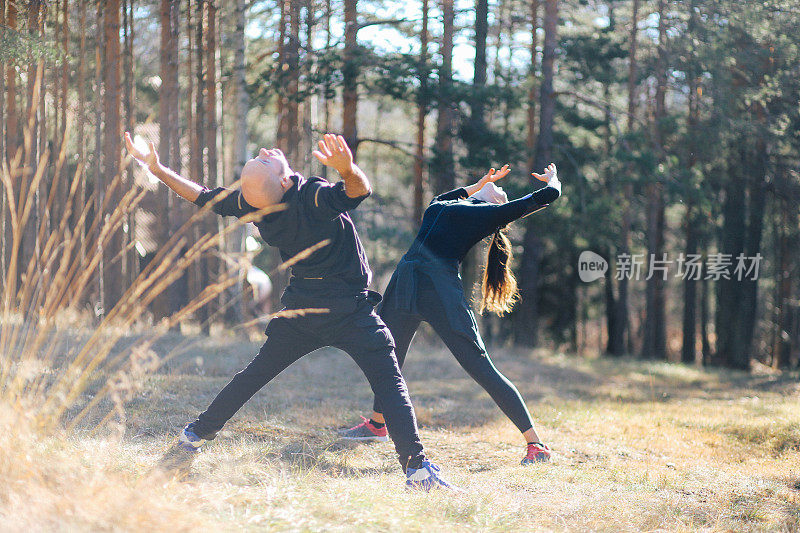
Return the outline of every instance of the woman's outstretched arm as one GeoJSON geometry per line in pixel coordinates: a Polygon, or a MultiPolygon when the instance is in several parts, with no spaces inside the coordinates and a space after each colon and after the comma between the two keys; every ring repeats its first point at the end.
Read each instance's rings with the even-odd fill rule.
{"type": "Polygon", "coordinates": [[[533,213],[547,206],[561,195],[561,184],[557,177],[556,165],[550,164],[543,175],[533,173],[534,177],[547,183],[544,187],[518,199],[502,204],[496,204],[482,203],[469,205],[457,206],[460,215],[465,217],[464,224],[474,224],[479,220],[488,235],[498,228],[506,225],[513,221],[533,213]]]}

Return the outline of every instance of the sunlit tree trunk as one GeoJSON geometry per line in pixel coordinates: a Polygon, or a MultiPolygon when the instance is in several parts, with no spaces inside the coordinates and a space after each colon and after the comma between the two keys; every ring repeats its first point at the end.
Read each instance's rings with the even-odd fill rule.
{"type": "Polygon", "coordinates": [[[355,157],[358,146],[357,115],[358,101],[358,78],[360,69],[358,64],[357,49],[357,0],[344,0],[344,21],[345,25],[344,46],[344,64],[342,68],[343,84],[342,96],[343,102],[342,128],[343,134],[355,157]]]}
{"type": "Polygon", "coordinates": [[[413,214],[415,224],[419,224],[422,218],[423,206],[425,154],[425,120],[427,115],[428,99],[427,93],[428,85],[427,60],[428,50],[428,0],[422,0],[422,27],[420,35],[420,57],[419,61],[420,81],[417,115],[416,150],[414,173],[413,214]]]}
{"type": "MultiPolygon", "coordinates": [[[[25,173],[18,182],[20,184],[18,205],[22,205],[24,200],[30,195],[33,200],[31,215],[23,230],[23,236],[20,248],[20,256],[19,274],[24,275],[30,264],[36,269],[42,266],[35,261],[31,262],[38,254],[40,244],[37,231],[41,221],[43,205],[41,198],[41,190],[47,191],[47,173],[37,187],[33,189],[33,176],[38,168],[39,159],[42,154],[45,123],[44,64],[43,60],[28,62],[26,91],[27,97],[26,114],[23,127],[24,163],[27,168],[25,173]]],[[[42,0],[30,0],[27,9],[27,28],[30,38],[35,39],[41,37],[44,27],[45,7],[42,0]]]]}
{"type": "MultiPolygon", "coordinates": [[[[525,225],[525,233],[523,241],[523,251],[520,269],[520,301],[514,314],[514,339],[516,344],[527,346],[535,346],[538,341],[538,297],[539,269],[542,252],[542,245],[538,235],[540,230],[531,218],[527,218],[525,225]]],[[[542,67],[542,83],[540,89],[540,103],[539,130],[537,138],[533,168],[541,171],[552,160],[554,114],[555,114],[555,94],[553,86],[554,79],[555,51],[558,40],[557,30],[558,20],[558,0],[545,0],[544,27],[545,33],[542,67]]]]}
{"type": "MultiPolygon", "coordinates": [[[[194,127],[197,152],[192,154],[193,160],[194,173],[197,182],[207,187],[213,187],[209,180],[206,172],[204,154],[207,142],[206,135],[206,71],[207,67],[205,54],[207,34],[206,25],[206,13],[208,0],[197,0],[195,4],[194,39],[195,64],[196,88],[194,104],[194,127]]],[[[208,258],[204,256],[195,263],[192,292],[198,294],[207,287],[211,278],[208,258]]],[[[210,309],[208,304],[197,310],[196,317],[205,335],[210,332],[210,309]]],[[[195,240],[199,239],[202,234],[210,230],[212,226],[211,219],[207,219],[195,228],[195,240]]]]}
{"type": "MultiPolygon", "coordinates": [[[[249,108],[249,99],[246,88],[245,37],[245,28],[247,9],[247,0],[236,0],[234,16],[235,27],[232,38],[232,42],[234,50],[233,63],[233,94],[234,98],[233,115],[233,144],[232,156],[234,169],[232,179],[239,179],[243,167],[248,159],[247,142],[247,115],[249,108]]],[[[230,235],[229,251],[240,254],[244,249],[245,229],[242,228],[230,235]]],[[[236,320],[241,317],[241,306],[233,306],[230,318],[236,320]]],[[[239,295],[243,290],[241,282],[237,287],[239,295]]]]}
{"type": "MultiPolygon", "coordinates": [[[[131,131],[135,122],[134,111],[134,103],[136,99],[134,77],[134,60],[133,53],[134,27],[133,23],[134,15],[134,0],[123,0],[122,8],[123,16],[123,34],[124,38],[123,57],[123,105],[125,118],[124,131],[131,131]]],[[[132,284],[139,272],[137,255],[131,250],[125,256],[123,266],[125,270],[124,277],[127,287],[132,284]]],[[[124,235],[124,242],[123,246],[127,246],[135,240],[136,231],[134,214],[130,212],[127,217],[127,231],[124,235]]],[[[125,172],[125,190],[134,187],[133,165],[127,165],[125,172]]]]}
{"type": "MultiPolygon", "coordinates": [[[[161,83],[159,90],[159,153],[162,163],[180,173],[181,168],[179,118],[179,56],[178,52],[180,32],[180,0],[161,0],[159,12],[160,18],[160,45],[159,68],[161,83]]],[[[169,191],[160,188],[156,192],[156,202],[159,220],[166,221],[158,226],[158,247],[165,246],[176,228],[180,227],[183,221],[180,212],[179,200],[169,191]]],[[[153,312],[156,320],[170,315],[182,305],[180,288],[183,284],[179,280],[169,286],[153,303],[153,312]]]]}
{"type": "MultiPolygon", "coordinates": [[[[104,183],[107,187],[120,173],[121,138],[120,115],[120,0],[110,0],[105,2],[104,15],[104,32],[105,68],[103,102],[104,111],[103,162],[104,183]]],[[[119,301],[124,285],[122,258],[116,256],[123,250],[123,230],[119,228],[113,232],[104,251],[104,310],[107,314],[119,301]]],[[[118,186],[111,194],[115,198],[119,198],[122,187],[118,186]]],[[[118,203],[112,200],[109,205],[114,207],[118,203]]]]}
{"type": "Polygon", "coordinates": [[[470,108],[470,115],[467,130],[465,134],[468,152],[468,166],[471,170],[487,168],[491,163],[488,158],[486,146],[485,90],[487,78],[487,63],[486,50],[488,31],[488,0],[476,0],[475,13],[475,38],[474,43],[475,51],[472,90],[469,102],[470,108]]]}
{"type": "Polygon", "coordinates": [[[538,24],[539,0],[530,0],[530,7],[531,38],[530,51],[529,84],[527,106],[527,113],[526,146],[528,154],[527,163],[527,168],[529,173],[535,171],[534,164],[536,140],[536,106],[537,96],[538,78],[536,73],[538,52],[537,51],[537,36],[538,24]]]}
{"type": "Polygon", "coordinates": [[[443,32],[440,45],[441,65],[438,72],[439,76],[438,95],[438,111],[435,145],[431,170],[431,186],[435,194],[454,189],[455,183],[455,175],[453,149],[454,105],[452,99],[452,65],[454,30],[454,9],[453,0],[441,0],[441,6],[443,21],[443,32]]]}
{"type": "MultiPolygon", "coordinates": [[[[6,194],[0,195],[0,238],[4,239],[0,245],[0,280],[5,283],[7,271],[7,250],[10,246],[11,241],[7,237],[7,230],[10,226],[10,222],[6,194]]],[[[6,157],[6,84],[5,80],[6,74],[6,68],[5,61],[0,58],[0,71],[3,75],[0,79],[0,165],[4,164],[6,157]]],[[[5,31],[6,21],[6,0],[0,0],[0,25],[5,31]]]]}
{"type": "MultiPolygon", "coordinates": [[[[102,193],[104,180],[102,153],[103,147],[103,99],[104,83],[105,51],[104,47],[105,37],[103,26],[105,2],[101,0],[96,0],[95,32],[95,73],[93,103],[95,111],[94,116],[94,141],[92,162],[94,170],[93,179],[89,187],[88,194],[94,193],[94,216],[98,217],[101,210],[103,197],[102,193]]],[[[105,262],[102,257],[98,266],[97,289],[94,305],[95,313],[99,314],[104,308],[105,293],[104,288],[104,274],[105,262]]],[[[96,238],[98,229],[95,229],[92,238],[96,238]]]]}
{"type": "MultiPolygon", "coordinates": [[[[5,67],[5,73],[6,121],[5,152],[1,156],[6,157],[10,160],[15,156],[19,145],[19,121],[17,107],[17,69],[14,62],[9,62],[5,67]]],[[[8,0],[7,11],[5,18],[5,23],[10,31],[16,31],[18,11],[17,2],[8,0]]]]}

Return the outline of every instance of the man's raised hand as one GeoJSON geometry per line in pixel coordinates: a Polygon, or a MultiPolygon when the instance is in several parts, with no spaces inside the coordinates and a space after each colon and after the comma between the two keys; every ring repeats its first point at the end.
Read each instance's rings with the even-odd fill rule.
{"type": "Polygon", "coordinates": [[[149,151],[146,153],[138,149],[133,142],[129,132],[125,132],[125,140],[127,149],[132,156],[150,169],[158,168],[160,164],[158,154],[155,149],[155,146],[153,142],[148,142],[148,147],[149,151]]]}
{"type": "Polygon", "coordinates": [[[353,155],[342,135],[325,134],[324,139],[318,142],[319,149],[314,151],[313,154],[322,164],[333,168],[342,175],[351,170],[353,163],[353,155]]]}

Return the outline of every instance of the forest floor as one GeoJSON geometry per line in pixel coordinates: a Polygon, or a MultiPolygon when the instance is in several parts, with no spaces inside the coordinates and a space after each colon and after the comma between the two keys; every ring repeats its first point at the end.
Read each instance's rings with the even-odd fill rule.
{"type": "Polygon", "coordinates": [[[191,420],[253,355],[259,345],[229,339],[174,336],[159,342],[156,352],[177,354],[158,373],[146,379],[140,392],[126,409],[125,433],[120,439],[93,433],[91,423],[58,438],[42,439],[19,427],[0,436],[0,526],[5,531],[82,530],[181,531],[201,528],[207,531],[259,530],[492,531],[800,531],[800,494],[793,486],[800,478],[800,389],[796,375],[762,371],[749,374],[622,359],[587,359],[545,351],[493,350],[494,363],[517,384],[554,455],[551,463],[521,467],[524,445],[514,427],[441,346],[415,342],[405,370],[428,454],[465,493],[439,491],[429,494],[406,491],[391,443],[352,445],[337,439],[336,429],[355,424],[372,403],[367,383],[351,359],[334,349],[321,350],[297,362],[251,400],[179,477],[155,468],[181,426],[191,420]]]}

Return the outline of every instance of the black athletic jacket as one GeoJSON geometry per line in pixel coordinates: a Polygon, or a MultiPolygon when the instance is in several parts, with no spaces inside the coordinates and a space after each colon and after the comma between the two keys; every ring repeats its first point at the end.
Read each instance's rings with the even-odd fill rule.
{"type": "Polygon", "coordinates": [[[398,264],[385,292],[383,306],[392,306],[408,312],[416,313],[417,280],[420,274],[430,277],[438,295],[442,299],[453,329],[472,339],[476,338],[477,325],[464,294],[458,267],[469,250],[481,240],[511,222],[541,209],[559,197],[559,190],[546,186],[530,194],[504,204],[495,204],[469,197],[464,187],[436,196],[424,213],[421,227],[411,247],[398,264]]]}
{"type": "MultiPolygon", "coordinates": [[[[315,246],[320,247],[292,265],[290,283],[281,300],[289,309],[313,305],[320,306],[319,298],[328,300],[338,298],[351,299],[355,296],[365,296],[372,276],[366,255],[352,220],[347,211],[355,209],[368,195],[352,199],[346,195],[343,181],[333,185],[319,177],[305,178],[298,174],[291,177],[294,184],[283,196],[277,211],[262,216],[253,222],[266,243],[279,249],[283,261],[287,261],[315,246]]],[[[201,207],[210,201],[215,200],[212,210],[219,215],[241,217],[259,211],[244,200],[241,191],[219,187],[212,190],[204,190],[194,203],[201,207]]],[[[336,306],[334,301],[328,301],[324,307],[336,306]]]]}

